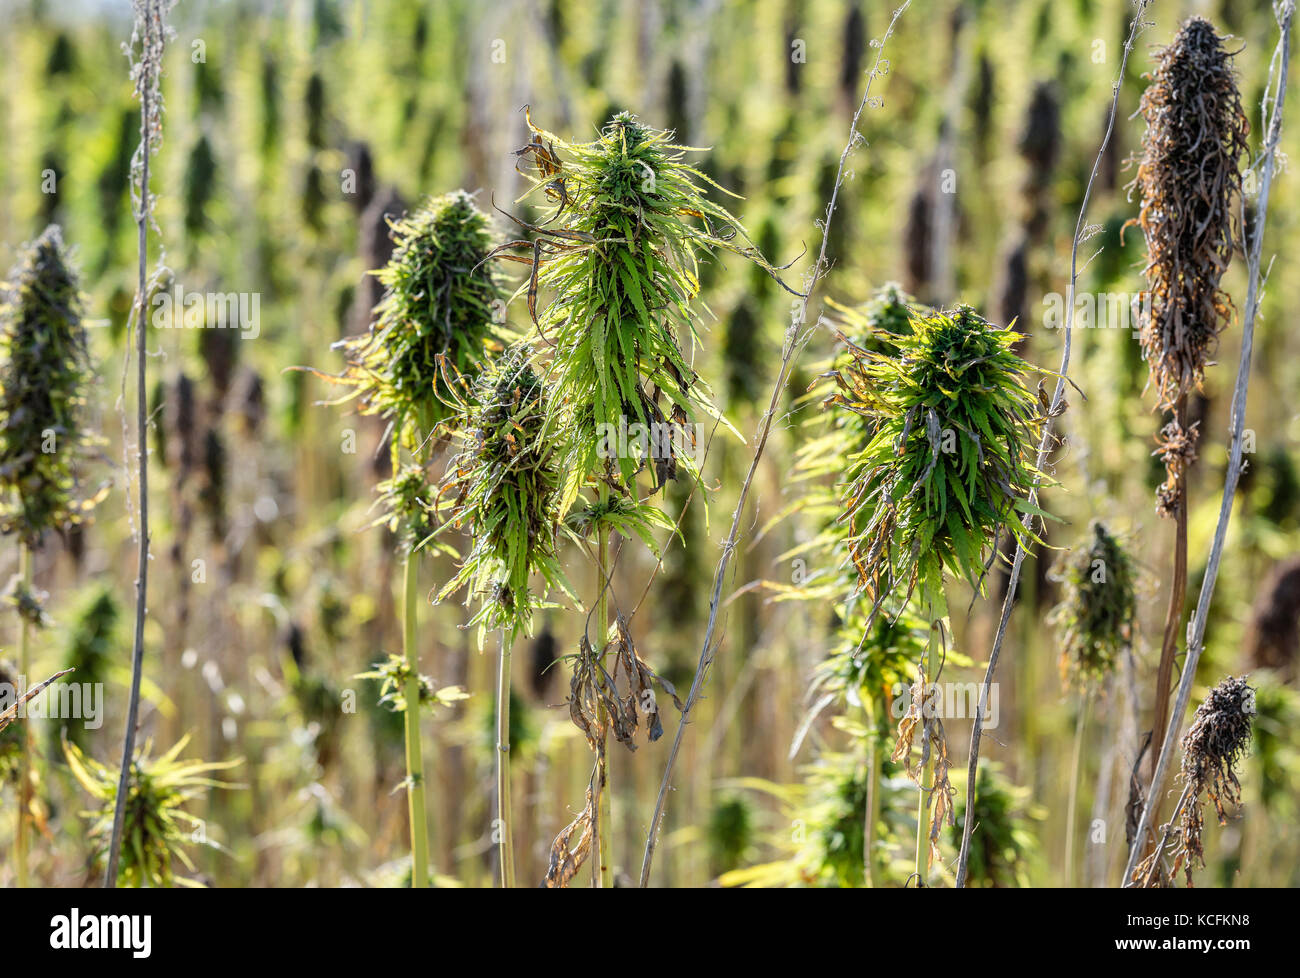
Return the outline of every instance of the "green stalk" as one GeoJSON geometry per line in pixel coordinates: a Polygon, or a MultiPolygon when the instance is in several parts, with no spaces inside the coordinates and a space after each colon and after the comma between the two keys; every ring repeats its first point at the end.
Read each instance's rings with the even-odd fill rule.
{"type": "MultiPolygon", "coordinates": [[[[598,860],[593,869],[593,886],[607,889],[612,883],[609,862],[609,835],[611,827],[611,800],[608,784],[605,750],[607,739],[607,715],[603,705],[598,705],[598,725],[601,732],[601,749],[597,758],[597,774],[598,800],[596,818],[598,848],[598,860]]],[[[598,662],[603,669],[604,649],[608,632],[608,598],[607,575],[609,533],[607,525],[602,520],[597,529],[597,552],[598,588],[597,617],[599,632],[598,662]]],[[[607,500],[607,491],[602,485],[601,492],[602,504],[607,500]]]]}
{"type": "Polygon", "coordinates": [[[1065,856],[1065,887],[1073,886],[1074,866],[1074,837],[1076,825],[1078,791],[1080,780],[1083,736],[1087,714],[1091,698],[1091,690],[1087,689],[1081,699],[1075,730],[1071,779],[1068,797],[1068,814],[1066,827],[1065,856]]]}
{"type": "Polygon", "coordinates": [[[501,880],[503,888],[515,888],[515,878],[510,809],[510,745],[509,741],[511,656],[512,646],[504,628],[500,630],[497,699],[497,716],[496,733],[498,758],[497,763],[498,830],[500,834],[500,860],[501,880]]]}
{"type": "Polygon", "coordinates": [[[405,746],[408,786],[408,804],[412,854],[412,887],[418,889],[428,887],[428,839],[420,732],[419,694],[420,690],[415,630],[417,602],[417,554],[408,551],[405,559],[404,588],[403,648],[409,673],[404,689],[405,709],[404,720],[405,746]]]}
{"type": "MultiPolygon", "coordinates": [[[[30,806],[30,746],[28,726],[24,723],[20,732],[20,782],[15,843],[17,886],[25,889],[28,885],[27,848],[26,826],[28,810],[30,806]]],[[[19,673],[23,684],[31,684],[28,620],[24,615],[19,615],[19,673]]],[[[30,551],[25,542],[19,542],[20,572],[25,592],[30,590],[32,576],[30,551]]]]}
{"type": "MultiPolygon", "coordinates": [[[[939,630],[946,615],[946,604],[942,590],[941,570],[928,574],[924,589],[924,602],[930,622],[926,660],[923,672],[922,699],[922,749],[925,749],[925,722],[924,711],[930,702],[928,687],[932,680],[937,680],[939,668],[939,630]]],[[[930,829],[929,808],[927,801],[933,794],[935,757],[932,751],[923,771],[918,804],[918,828],[915,871],[919,886],[924,886],[928,874],[927,843],[930,829]]]]}
{"type": "Polygon", "coordinates": [[[872,724],[868,778],[867,816],[864,831],[864,881],[866,886],[872,887],[876,886],[874,852],[875,828],[880,812],[880,795],[883,755],[883,746],[876,732],[876,725],[873,719],[872,724]]]}

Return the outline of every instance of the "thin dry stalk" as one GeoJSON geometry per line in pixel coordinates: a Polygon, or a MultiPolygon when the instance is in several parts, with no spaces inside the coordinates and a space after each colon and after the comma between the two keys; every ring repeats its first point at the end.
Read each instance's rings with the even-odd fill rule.
{"type": "MultiPolygon", "coordinates": [[[[1065,410],[1065,391],[1072,347],[1072,331],[1078,273],[1078,250],[1085,231],[1085,219],[1093,188],[1113,132],[1119,99],[1129,57],[1138,34],[1145,25],[1143,18],[1151,0],[1138,0],[1114,85],[1108,124],[1085,190],[1072,242],[1062,356],[1057,381],[1038,450],[1036,470],[1043,471],[1053,438],[1053,420],[1065,410]]],[[[967,788],[968,810],[973,810],[981,738],[988,707],[989,692],[1009,623],[1027,547],[1023,538],[1017,543],[998,627],[981,689],[969,750],[967,788]]],[[[967,877],[973,819],[965,819],[955,885],[964,888],[967,877]]],[[[1030,492],[1030,504],[1037,506],[1038,489],[1030,492]]],[[[1027,529],[1032,527],[1033,517],[1027,514],[1024,518],[1027,529]]]]}
{"type": "Polygon", "coordinates": [[[731,557],[735,549],[749,492],[794,362],[811,334],[807,321],[807,312],[811,297],[828,268],[827,253],[828,231],[833,218],[847,159],[862,137],[857,125],[866,106],[881,107],[882,100],[871,96],[872,80],[888,71],[888,61],[883,58],[884,49],[901,15],[911,4],[906,0],[894,12],[882,39],[871,42],[877,53],[862,98],[852,120],[850,137],[841,155],[833,189],[822,228],[821,246],[799,306],[786,333],[781,363],[767,410],[761,420],[754,454],[739,494],[731,525],[714,578],[710,601],[710,612],[699,660],[665,768],[648,834],[639,881],[640,888],[647,886],[673,770],[691,714],[717,650],[714,640],[723,584],[731,557]]]}
{"type": "Polygon", "coordinates": [[[131,75],[137,96],[141,99],[141,141],[132,165],[139,182],[135,201],[139,259],[137,293],[132,315],[136,341],[137,379],[136,447],[138,470],[138,565],[131,687],[104,887],[116,887],[126,798],[129,792],[138,719],[143,656],[144,626],[147,604],[147,578],[149,555],[147,448],[146,305],[149,297],[148,232],[153,222],[154,199],[149,189],[151,157],[161,137],[162,106],[159,79],[165,45],[172,32],[165,20],[176,0],[133,0],[134,26],[127,52],[131,60],[131,75]]]}

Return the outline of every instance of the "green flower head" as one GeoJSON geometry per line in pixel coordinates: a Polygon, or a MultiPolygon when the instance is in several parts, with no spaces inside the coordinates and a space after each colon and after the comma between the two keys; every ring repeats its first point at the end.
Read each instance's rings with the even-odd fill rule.
{"type": "Polygon", "coordinates": [[[0,298],[0,532],[18,534],[28,546],[39,547],[46,531],[64,529],[81,521],[98,499],[79,496],[78,472],[95,440],[81,427],[90,372],[79,285],[57,226],[52,225],[20,255],[0,298]]]}
{"type": "Polygon", "coordinates": [[[473,376],[486,352],[500,346],[496,323],[500,318],[504,293],[485,259],[494,243],[488,219],[466,192],[459,191],[429,200],[391,225],[395,246],[390,262],[375,273],[385,289],[370,331],[338,344],[349,364],[341,380],[353,387],[363,413],[380,415],[392,424],[394,455],[403,447],[421,459],[430,456],[439,425],[455,414],[455,400],[448,377],[473,376]]]}
{"type": "Polygon", "coordinates": [[[532,574],[538,574],[546,584],[569,590],[558,564],[556,503],[560,472],[553,449],[542,435],[549,392],[521,349],[513,349],[480,375],[470,394],[459,429],[462,450],[451,461],[437,498],[438,510],[452,525],[469,531],[473,540],[456,576],[441,590],[440,601],[469,583],[469,597],[481,599],[481,608],[471,621],[485,629],[506,628],[510,638],[530,630],[532,612],[541,602],[529,587],[532,574]]]}
{"type": "Polygon", "coordinates": [[[849,555],[858,573],[859,587],[868,592],[876,608],[901,585],[910,594],[919,581],[938,581],[944,571],[981,587],[1001,529],[1007,529],[1019,538],[1031,534],[1018,515],[1041,512],[1027,501],[1038,474],[1034,456],[1042,421],[1038,402],[1026,385],[1027,364],[1012,349],[1020,334],[990,324],[967,305],[948,312],[913,312],[911,332],[891,335],[897,353],[874,353],[845,338],[851,362],[833,374],[844,406],[866,417],[873,432],[870,443],[850,460],[841,517],[849,525],[849,555]]]}

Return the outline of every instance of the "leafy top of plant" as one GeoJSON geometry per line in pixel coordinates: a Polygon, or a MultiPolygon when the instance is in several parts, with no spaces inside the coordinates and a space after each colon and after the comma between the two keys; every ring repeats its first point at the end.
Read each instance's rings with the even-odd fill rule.
{"type": "Polygon", "coordinates": [[[468,600],[478,596],[482,605],[470,622],[480,626],[480,645],[485,629],[506,629],[508,642],[531,629],[532,612],[541,602],[529,587],[535,573],[548,585],[572,593],[558,564],[556,494],[562,476],[551,443],[542,437],[548,401],[547,389],[521,349],[514,349],[481,374],[470,391],[459,426],[462,449],[451,461],[435,504],[448,524],[465,530],[473,541],[457,572],[437,596],[440,601],[469,583],[468,600]]]}
{"type": "Polygon", "coordinates": [[[1063,680],[1069,685],[1083,686],[1102,680],[1114,670],[1119,656],[1133,642],[1137,616],[1137,571],[1133,560],[1120,540],[1099,521],[1093,521],[1087,541],[1069,557],[1059,578],[1063,591],[1062,599],[1049,616],[1049,622],[1056,626],[1061,644],[1060,667],[1063,680]]]}
{"type": "Polygon", "coordinates": [[[369,331],[337,343],[347,361],[347,369],[338,380],[355,388],[344,400],[357,399],[363,413],[380,415],[392,424],[394,460],[402,447],[418,458],[430,457],[437,427],[453,415],[455,408],[443,357],[459,375],[473,376],[486,352],[501,345],[496,324],[505,294],[485,258],[495,244],[489,221],[468,193],[458,191],[426,201],[412,212],[391,223],[395,247],[390,261],[375,273],[385,289],[369,331]]]}
{"type": "MultiPolygon", "coordinates": [[[[119,866],[119,883],[132,887],[179,885],[195,887],[203,885],[193,879],[176,875],[176,862],[189,873],[196,869],[186,850],[204,821],[186,809],[186,805],[212,788],[228,788],[234,785],[208,777],[212,773],[236,767],[241,761],[214,762],[179,759],[189,740],[188,734],[157,758],[150,757],[151,744],[146,742],[132,764],[122,830],[122,845],[119,866]]],[[[80,747],[64,739],[64,753],[75,780],[100,804],[84,814],[92,822],[88,833],[97,861],[105,859],[112,831],[119,772],[85,754],[80,747]]]]}
{"type": "Polygon", "coordinates": [[[841,334],[850,355],[847,365],[831,373],[838,388],[835,403],[868,419],[871,442],[848,461],[841,518],[848,526],[848,548],[862,589],[872,597],[873,613],[901,586],[906,601],[920,580],[935,585],[946,571],[982,590],[986,571],[996,554],[997,536],[1005,528],[1018,539],[1032,536],[1019,514],[1047,515],[1027,500],[1038,476],[1035,453],[1042,422],[1039,402],[1025,384],[1029,366],[1012,349],[1020,334],[991,324],[966,305],[948,312],[913,312],[911,333],[891,335],[896,354],[870,352],[841,334]]]}
{"type": "Polygon", "coordinates": [[[57,225],[52,225],[23,250],[0,291],[0,533],[16,533],[29,547],[38,548],[45,533],[80,523],[104,494],[78,499],[78,471],[95,439],[81,426],[91,374],[78,280],[57,225]]]}
{"type": "MultiPolygon", "coordinates": [[[[619,112],[590,144],[568,143],[528,121],[531,139],[516,155],[531,164],[530,179],[551,204],[551,211],[539,225],[516,222],[532,236],[506,243],[498,253],[532,267],[526,288],[529,312],[551,349],[549,371],[555,385],[546,429],[559,439],[566,476],[560,499],[561,516],[572,507],[583,485],[594,478],[620,493],[632,494],[636,476],[649,460],[623,452],[601,459],[602,433],[631,423],[680,431],[700,413],[721,419],[681,345],[684,338],[697,341],[698,260],[721,250],[742,256],[775,273],[728,210],[706,196],[702,185],[713,183],[684,159],[689,148],[675,145],[669,132],[648,127],[631,114],[619,112]],[[539,312],[537,295],[545,288],[551,299],[539,312]]],[[[679,463],[690,469],[692,461],[665,437],[662,456],[654,458],[654,488],[675,477],[679,463]]]]}

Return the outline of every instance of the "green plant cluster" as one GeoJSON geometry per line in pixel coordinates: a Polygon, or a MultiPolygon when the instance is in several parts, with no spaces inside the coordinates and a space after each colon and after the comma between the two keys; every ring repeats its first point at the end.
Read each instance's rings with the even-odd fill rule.
{"type": "Polygon", "coordinates": [[[369,331],[338,343],[349,365],[341,380],[355,388],[344,400],[358,399],[362,413],[378,415],[390,421],[395,472],[403,448],[420,460],[429,457],[441,424],[453,417],[456,403],[452,386],[455,375],[473,376],[487,353],[501,344],[497,324],[505,293],[485,260],[494,243],[488,219],[469,194],[459,191],[431,199],[390,225],[395,246],[390,262],[375,272],[385,291],[369,331]]]}
{"type": "Polygon", "coordinates": [[[841,517],[849,524],[848,547],[862,587],[871,597],[875,610],[902,585],[909,596],[920,581],[938,581],[945,570],[981,589],[999,533],[1006,529],[1017,539],[1037,539],[1021,515],[1045,515],[1027,499],[1039,475],[1034,454],[1042,422],[1041,405],[1025,384],[1029,365],[1012,350],[1020,334],[990,324],[970,307],[961,306],[951,312],[914,313],[911,333],[890,335],[897,354],[874,353],[846,340],[852,361],[834,374],[844,408],[865,415],[874,427],[869,445],[849,460],[841,517]]]}
{"type": "Polygon", "coordinates": [[[417,679],[420,705],[431,704],[443,706],[468,698],[468,694],[459,686],[437,687],[430,677],[416,672],[402,654],[391,654],[374,663],[370,671],[357,674],[354,678],[378,681],[379,685],[379,704],[396,713],[406,712],[407,704],[405,691],[408,680],[413,677],[417,679]]]}
{"type": "Polygon", "coordinates": [[[78,468],[95,441],[81,425],[91,374],[78,280],[58,226],[51,225],[21,253],[0,292],[0,532],[17,534],[27,546],[38,549],[47,531],[64,529],[81,522],[98,499],[78,496],[78,468]]]}
{"type": "Polygon", "coordinates": [[[438,593],[439,602],[468,584],[469,598],[479,598],[481,605],[469,624],[478,625],[480,645],[486,629],[505,629],[507,643],[530,629],[533,610],[542,605],[542,598],[530,589],[531,575],[539,573],[548,588],[558,588],[573,595],[558,562],[556,505],[561,474],[550,443],[541,436],[549,399],[546,387],[522,349],[514,349],[481,373],[471,391],[458,428],[463,448],[449,463],[447,474],[439,490],[437,506],[448,525],[465,530],[472,540],[457,573],[438,593]]]}
{"type": "Polygon", "coordinates": [[[1063,597],[1049,617],[1049,622],[1056,626],[1061,646],[1060,663],[1062,678],[1070,685],[1082,687],[1102,680],[1114,670],[1119,656],[1133,643],[1137,617],[1137,571],[1133,560],[1122,542],[1098,520],[1091,524],[1090,540],[1070,556],[1060,577],[1063,597]]]}
{"type": "MultiPolygon", "coordinates": [[[[162,755],[150,758],[151,743],[144,744],[132,768],[124,814],[118,884],[135,887],[202,886],[194,878],[177,875],[178,865],[192,874],[196,867],[187,850],[192,843],[215,845],[215,841],[205,838],[205,822],[185,808],[190,801],[206,794],[207,789],[231,787],[229,783],[208,776],[237,766],[241,761],[214,762],[179,759],[189,740],[188,734],[162,755]]],[[[99,805],[84,814],[91,822],[88,834],[97,862],[105,861],[110,840],[120,773],[88,756],[79,747],[64,740],[64,753],[75,780],[99,805]]]]}
{"type": "Polygon", "coordinates": [[[561,491],[560,514],[565,516],[588,481],[599,480],[618,493],[633,495],[637,473],[652,462],[655,489],[676,476],[678,466],[692,470],[691,454],[674,451],[670,443],[652,460],[627,452],[601,453],[609,432],[634,423],[684,433],[700,412],[718,419],[707,384],[698,377],[682,342],[697,340],[699,260],[720,250],[738,254],[770,269],[729,211],[705,196],[700,184],[713,182],[685,161],[686,148],[673,144],[671,132],[650,128],[628,113],[618,113],[593,143],[571,144],[529,123],[532,141],[517,154],[532,163],[531,179],[553,205],[549,216],[538,226],[526,226],[535,237],[508,243],[506,250],[530,249],[532,258],[513,256],[533,267],[526,288],[529,309],[550,349],[550,371],[554,384],[546,431],[557,439],[566,477],[561,491]],[[536,301],[541,288],[553,297],[539,314],[536,301]]]}

